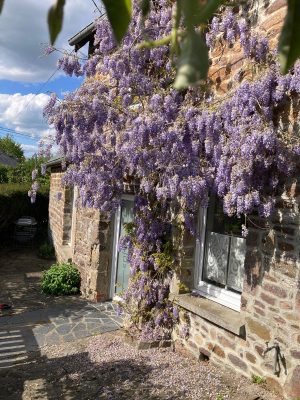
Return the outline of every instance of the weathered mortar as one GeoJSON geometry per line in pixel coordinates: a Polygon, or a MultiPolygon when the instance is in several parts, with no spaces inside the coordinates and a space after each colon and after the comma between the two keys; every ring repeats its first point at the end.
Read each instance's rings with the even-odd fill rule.
{"type": "MultiPolygon", "coordinates": [[[[182,309],[180,325],[176,328],[172,338],[182,343],[196,356],[200,357],[202,353],[207,356],[214,362],[221,365],[231,366],[247,376],[256,375],[265,376],[269,384],[278,391],[293,399],[300,395],[299,375],[300,353],[300,263],[299,257],[300,247],[299,241],[300,229],[298,207],[300,203],[300,196],[289,200],[293,208],[277,208],[277,213],[270,223],[271,229],[265,230],[253,227],[249,228],[249,234],[247,238],[247,250],[245,264],[245,277],[242,296],[242,303],[240,318],[245,321],[245,336],[235,334],[191,312],[182,309]],[[263,355],[267,348],[266,341],[272,346],[277,342],[284,357],[279,376],[274,375],[274,350],[263,355]],[[180,333],[182,327],[189,320],[189,339],[182,339],[180,333]]],[[[184,270],[191,263],[189,258],[188,263],[184,265],[184,270]]],[[[193,275],[193,267],[191,267],[188,275],[193,275]]],[[[263,221],[256,219],[256,225],[263,221]]],[[[191,237],[190,246],[194,242],[191,237]]],[[[295,188],[295,182],[290,187],[295,188]]]]}

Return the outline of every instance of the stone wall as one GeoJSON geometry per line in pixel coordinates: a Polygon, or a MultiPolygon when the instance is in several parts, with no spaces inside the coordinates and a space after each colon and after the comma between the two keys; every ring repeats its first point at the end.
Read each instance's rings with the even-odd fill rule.
{"type": "MultiPolygon", "coordinates": [[[[247,78],[251,79],[255,73],[255,62],[250,62],[244,56],[240,43],[237,41],[232,46],[224,43],[217,46],[210,55],[211,63],[209,70],[209,75],[212,90],[223,98],[230,95],[231,91],[239,84],[241,80],[247,78]]],[[[252,22],[252,25],[257,33],[267,37],[269,42],[270,49],[277,49],[279,35],[283,24],[286,13],[286,0],[256,0],[246,2],[253,6],[244,16],[252,22]]]]}
{"type": "MultiPolygon", "coordinates": [[[[184,283],[189,289],[193,289],[194,261],[190,256],[190,249],[195,247],[195,239],[184,240],[188,250],[184,255],[181,272],[173,282],[172,289],[176,302],[181,306],[180,323],[173,333],[173,338],[191,351],[198,358],[206,356],[219,365],[230,366],[246,376],[257,375],[266,377],[267,382],[273,389],[285,394],[288,399],[295,399],[300,396],[300,248],[300,216],[299,212],[300,202],[300,184],[295,181],[288,185],[283,196],[278,199],[276,213],[272,219],[267,222],[252,216],[247,239],[247,249],[245,263],[245,273],[240,314],[216,304],[210,307],[210,314],[203,314],[207,305],[201,298],[194,299],[194,303],[198,304],[199,310],[185,305],[182,299],[186,299],[187,295],[180,295],[180,287],[178,281],[184,283]],[[282,357],[276,371],[274,360],[276,349],[266,351],[277,344],[282,357]],[[236,318],[240,320],[240,331],[236,327],[236,318]],[[186,339],[182,333],[188,329],[188,334],[186,339]]],[[[206,302],[214,303],[211,299],[206,302]]]]}
{"type": "Polygon", "coordinates": [[[81,273],[81,290],[84,297],[94,301],[103,301],[109,299],[110,295],[110,287],[111,275],[110,277],[112,258],[112,225],[110,221],[100,216],[100,211],[78,207],[76,211],[76,218],[73,262],[77,265],[81,273]]]}
{"type": "Polygon", "coordinates": [[[50,187],[49,210],[49,232],[55,249],[57,260],[60,262],[67,261],[71,255],[70,249],[66,245],[69,238],[71,226],[71,216],[70,189],[63,187],[61,181],[63,174],[60,168],[53,168],[51,172],[50,187]]]}
{"type": "MultiPolygon", "coordinates": [[[[232,368],[247,376],[258,375],[265,377],[269,386],[289,399],[300,399],[300,237],[300,179],[287,183],[284,194],[277,201],[276,213],[271,221],[264,221],[255,217],[250,218],[245,265],[245,274],[240,313],[235,312],[206,299],[180,294],[183,288],[194,289],[194,276],[195,240],[187,235],[183,238],[184,248],[180,269],[171,286],[172,296],[180,307],[180,323],[173,332],[173,338],[177,344],[185,347],[198,358],[208,358],[218,365],[232,368]],[[274,361],[276,350],[280,359],[275,371],[274,361]]],[[[230,49],[218,49],[212,55],[213,61],[210,71],[212,82],[218,94],[227,93],[232,88],[235,74],[242,69],[245,74],[249,73],[249,68],[237,44],[230,49]]],[[[286,2],[282,0],[260,1],[256,17],[259,26],[268,36],[273,47],[277,45],[278,37],[286,11],[286,2]]]]}
{"type": "Polygon", "coordinates": [[[61,181],[63,174],[60,168],[56,168],[52,167],[51,176],[49,210],[49,228],[58,261],[63,262],[70,260],[78,267],[81,275],[81,292],[84,297],[93,301],[101,301],[109,299],[110,294],[112,243],[112,237],[113,225],[110,220],[100,215],[99,211],[91,209],[84,208],[80,206],[80,199],[75,200],[75,210],[72,209],[73,197],[71,189],[62,186],[61,181]],[[60,199],[58,199],[57,193],[60,193],[60,199]]]}

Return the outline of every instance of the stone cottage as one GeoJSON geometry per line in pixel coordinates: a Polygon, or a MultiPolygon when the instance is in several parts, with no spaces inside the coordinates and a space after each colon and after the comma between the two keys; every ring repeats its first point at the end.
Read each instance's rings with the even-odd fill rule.
{"type": "MultiPolygon", "coordinates": [[[[265,377],[268,385],[288,399],[295,400],[300,397],[300,268],[299,257],[300,217],[299,213],[300,193],[298,179],[286,183],[284,194],[278,199],[276,212],[271,221],[266,221],[253,216],[249,225],[249,233],[246,240],[239,235],[241,222],[237,219],[224,217],[217,199],[211,199],[209,209],[200,209],[198,217],[199,240],[186,233],[183,239],[184,255],[181,261],[180,272],[173,279],[170,296],[180,309],[180,322],[173,332],[174,345],[186,347],[198,359],[208,359],[221,366],[230,367],[249,377],[255,375],[265,377]]],[[[60,160],[56,159],[48,163],[51,173],[51,183],[49,212],[50,228],[58,259],[64,261],[71,259],[79,268],[82,278],[82,294],[91,300],[100,301],[112,298],[127,287],[129,272],[125,251],[119,251],[117,244],[123,228],[123,223],[132,220],[133,194],[124,194],[122,203],[112,221],[102,217],[98,211],[82,208],[76,200],[78,196],[77,191],[62,187],[61,180],[63,173],[60,160]],[[61,200],[57,201],[57,193],[61,193],[61,200]]],[[[212,55],[212,64],[209,72],[213,87],[217,94],[222,95],[230,89],[232,77],[245,66],[246,61],[240,48],[233,47],[212,55]]],[[[275,49],[286,12],[286,2],[282,0],[257,1],[256,25],[268,35],[270,44],[275,49]]],[[[69,41],[78,50],[83,43],[92,42],[94,26],[90,25],[69,41]]]]}

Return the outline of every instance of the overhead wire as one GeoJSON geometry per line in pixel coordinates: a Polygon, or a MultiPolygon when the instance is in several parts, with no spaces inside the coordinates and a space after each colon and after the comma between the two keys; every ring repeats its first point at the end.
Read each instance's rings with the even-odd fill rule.
{"type": "MultiPolygon", "coordinates": [[[[38,90],[38,91],[34,93],[34,94],[25,105],[14,117],[15,119],[22,113],[26,111],[28,107],[35,97],[41,93],[43,89],[55,75],[58,71],[58,70],[57,66],[56,68],[47,79],[45,82],[44,81],[38,90]]],[[[20,132],[13,129],[1,126],[0,127],[0,132],[3,136],[3,131],[6,135],[9,134],[23,136],[35,141],[39,140],[39,138],[35,137],[34,136],[34,135],[27,132],[20,132]]]]}
{"type": "Polygon", "coordinates": [[[37,95],[41,94],[41,93],[43,89],[55,75],[58,71],[59,70],[57,66],[56,68],[51,74],[45,82],[43,82],[38,91],[34,93],[34,94],[25,105],[24,108],[23,108],[16,114],[14,118],[18,117],[20,114],[26,111],[29,105],[37,95]]]}
{"type": "Polygon", "coordinates": [[[37,141],[39,138],[35,137],[31,134],[27,132],[20,132],[13,129],[8,128],[0,126],[0,134],[5,135],[11,134],[14,135],[18,135],[29,138],[29,139],[37,141]]]}

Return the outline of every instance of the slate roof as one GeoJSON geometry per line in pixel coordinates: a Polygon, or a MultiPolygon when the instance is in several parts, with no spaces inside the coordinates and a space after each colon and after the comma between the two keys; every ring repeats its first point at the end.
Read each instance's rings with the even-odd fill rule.
{"type": "Polygon", "coordinates": [[[2,165],[14,167],[18,164],[18,160],[17,160],[14,158],[9,156],[1,151],[0,152],[0,165],[2,165]]]}

